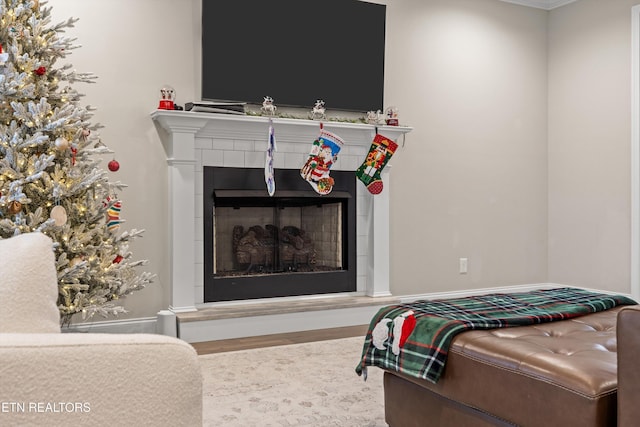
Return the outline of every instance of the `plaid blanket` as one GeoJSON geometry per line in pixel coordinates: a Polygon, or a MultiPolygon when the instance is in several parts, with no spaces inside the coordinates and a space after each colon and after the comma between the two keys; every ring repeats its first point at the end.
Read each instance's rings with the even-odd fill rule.
{"type": "Polygon", "coordinates": [[[366,374],[366,366],[374,366],[403,373],[415,377],[437,382],[444,369],[450,343],[457,334],[469,330],[522,326],[572,318],[612,308],[618,305],[636,305],[636,301],[621,295],[609,295],[572,288],[559,288],[519,293],[504,294],[500,293],[470,297],[429,301],[425,300],[382,308],[373,318],[366,336],[361,359],[356,369],[358,375],[366,374]]]}

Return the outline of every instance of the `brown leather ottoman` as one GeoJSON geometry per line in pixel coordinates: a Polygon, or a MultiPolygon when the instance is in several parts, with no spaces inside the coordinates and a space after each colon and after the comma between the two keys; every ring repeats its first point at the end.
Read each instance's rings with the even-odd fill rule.
{"type": "Polygon", "coordinates": [[[618,312],[625,307],[616,308],[567,320],[528,326],[489,330],[464,332],[453,340],[442,377],[436,384],[389,371],[384,372],[386,422],[392,427],[425,426],[473,426],[496,425],[547,426],[616,426],[617,395],[616,319],[618,312]]]}

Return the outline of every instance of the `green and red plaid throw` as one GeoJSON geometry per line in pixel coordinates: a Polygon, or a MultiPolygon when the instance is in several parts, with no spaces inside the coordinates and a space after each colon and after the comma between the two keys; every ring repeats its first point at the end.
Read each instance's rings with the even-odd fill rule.
{"type": "Polygon", "coordinates": [[[498,293],[469,297],[415,302],[389,306],[379,310],[372,320],[365,339],[361,360],[356,369],[358,375],[366,374],[366,366],[374,366],[395,371],[436,383],[444,369],[450,343],[457,334],[474,329],[488,329],[529,325],[572,318],[609,309],[619,305],[636,305],[636,301],[621,295],[610,295],[573,288],[559,288],[518,293],[498,293]]]}

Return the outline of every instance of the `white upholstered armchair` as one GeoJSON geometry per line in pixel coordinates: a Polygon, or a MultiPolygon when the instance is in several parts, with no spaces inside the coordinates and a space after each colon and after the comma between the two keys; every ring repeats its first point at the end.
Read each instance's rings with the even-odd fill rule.
{"type": "Polygon", "coordinates": [[[38,426],[75,425],[110,426],[202,426],[202,379],[196,353],[190,345],[176,338],[149,334],[117,334],[61,333],[59,311],[56,305],[58,291],[51,239],[40,233],[29,233],[0,241],[0,426],[38,426]]]}

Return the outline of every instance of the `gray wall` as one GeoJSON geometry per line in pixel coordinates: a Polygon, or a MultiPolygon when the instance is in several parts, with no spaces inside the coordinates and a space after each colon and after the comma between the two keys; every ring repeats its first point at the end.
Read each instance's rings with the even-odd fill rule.
{"type": "MultiPolygon", "coordinates": [[[[380,0],[388,9],[386,85],[386,104],[399,106],[401,123],[415,127],[391,162],[391,255],[392,293],[406,295],[552,282],[573,284],[627,292],[629,288],[629,72],[630,0],[583,0],[550,12],[493,0],[380,0]],[[469,274],[458,275],[458,258],[469,258],[469,274]]],[[[83,45],[67,59],[80,71],[94,71],[99,77],[96,84],[82,86],[86,102],[97,108],[96,120],[106,126],[101,133],[105,143],[113,149],[122,169],[112,176],[131,185],[122,193],[124,228],[146,228],[145,237],[131,247],[138,257],[149,259],[148,270],[158,273],[158,282],[124,300],[132,318],[151,317],[168,305],[167,166],[158,134],[148,114],[156,108],[158,89],[167,82],[176,88],[179,104],[199,98],[200,0],[49,0],[58,21],[73,15],[81,19],[69,33],[83,45]]]]}
{"type": "MultiPolygon", "coordinates": [[[[47,3],[53,8],[54,23],[72,17],[80,18],[74,28],[67,31],[82,47],[74,51],[67,59],[77,70],[93,72],[99,76],[95,84],[79,86],[79,90],[87,95],[82,102],[97,108],[95,120],[106,127],[100,132],[104,142],[115,151],[115,157],[121,165],[119,172],[111,174],[112,180],[120,180],[130,186],[118,195],[123,201],[121,217],[126,220],[121,229],[137,228],[146,230],[143,238],[133,242],[131,249],[136,257],[149,260],[147,270],[158,274],[158,279],[145,290],[135,293],[122,301],[130,313],[118,319],[155,317],[157,312],[168,307],[169,299],[167,184],[167,169],[166,156],[150,115],[158,106],[159,89],[165,84],[171,84],[177,91],[179,104],[194,99],[199,90],[196,84],[199,80],[199,0],[52,0],[47,3]]],[[[104,168],[111,158],[105,155],[104,168]]]]}
{"type": "Polygon", "coordinates": [[[630,291],[630,205],[631,77],[631,8],[638,0],[582,0],[551,12],[549,25],[549,281],[626,292],[630,291]]]}
{"type": "Polygon", "coordinates": [[[387,100],[401,107],[401,118],[416,128],[408,137],[405,147],[393,158],[392,237],[392,281],[394,293],[414,294],[545,282],[547,277],[547,93],[546,36],[547,12],[492,0],[406,0],[389,4],[389,43],[387,100]],[[458,259],[469,258],[468,275],[458,274],[458,259]]]}

